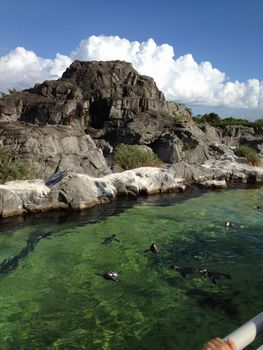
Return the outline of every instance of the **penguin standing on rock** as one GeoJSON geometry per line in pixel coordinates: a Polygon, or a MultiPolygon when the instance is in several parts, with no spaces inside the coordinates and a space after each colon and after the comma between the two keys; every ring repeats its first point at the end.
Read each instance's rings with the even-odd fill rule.
{"type": "Polygon", "coordinates": [[[154,244],[156,243],[152,243],[149,249],[148,249],[143,252],[151,252],[156,255],[157,255],[158,251],[159,253],[158,247],[154,244]]]}

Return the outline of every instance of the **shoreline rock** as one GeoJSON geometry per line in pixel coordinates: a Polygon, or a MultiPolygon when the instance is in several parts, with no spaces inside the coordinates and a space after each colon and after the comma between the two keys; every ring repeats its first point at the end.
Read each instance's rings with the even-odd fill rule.
{"type": "Polygon", "coordinates": [[[130,196],[149,195],[168,192],[183,192],[192,186],[197,186],[208,189],[226,189],[229,183],[245,183],[249,182],[258,183],[263,181],[263,167],[253,167],[243,163],[239,163],[237,159],[220,159],[222,160],[212,162],[210,160],[200,166],[185,164],[177,164],[160,168],[146,167],[139,168],[118,173],[113,173],[99,178],[67,171],[57,173],[45,181],[41,179],[35,180],[13,181],[7,182],[0,186],[0,216],[1,218],[32,213],[43,212],[58,209],[66,209],[81,210],[89,208],[99,204],[108,203],[120,196],[130,196]]]}

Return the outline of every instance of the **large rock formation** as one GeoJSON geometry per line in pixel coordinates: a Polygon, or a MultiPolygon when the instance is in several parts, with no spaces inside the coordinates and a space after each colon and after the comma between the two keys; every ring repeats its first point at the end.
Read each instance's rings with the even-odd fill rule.
{"type": "Polygon", "coordinates": [[[102,62],[87,62],[75,61],[65,72],[62,78],[55,81],[46,81],[42,84],[38,84],[33,88],[20,92],[15,93],[0,99],[0,145],[7,146],[11,144],[19,145],[18,150],[23,157],[32,161],[36,167],[41,177],[48,176],[55,170],[69,167],[74,171],[96,176],[104,175],[109,172],[99,147],[109,153],[111,147],[121,142],[133,144],[148,144],[152,143],[174,124],[176,115],[183,115],[190,118],[192,113],[183,105],[165,101],[164,95],[157,87],[152,78],[140,75],[136,72],[130,63],[118,61],[102,62]],[[91,138],[98,141],[94,144],[91,138]]]}
{"type": "Polygon", "coordinates": [[[244,127],[229,127],[218,129],[205,124],[195,124],[191,117],[191,111],[181,104],[166,101],[163,94],[157,87],[153,79],[139,74],[130,63],[118,61],[98,62],[88,62],[74,61],[59,80],[45,82],[25,91],[15,93],[0,99],[0,147],[15,147],[23,158],[31,161],[38,172],[38,176],[44,178],[59,170],[69,169],[72,171],[98,177],[111,173],[104,157],[110,154],[113,148],[120,143],[143,145],[149,147],[166,163],[175,164],[183,161],[192,165],[199,165],[209,160],[214,161],[220,159],[222,155],[233,157],[232,148],[241,144],[247,144],[255,146],[259,151],[263,151],[263,129],[257,130],[244,127]]]}
{"type": "Polygon", "coordinates": [[[75,61],[65,72],[60,80],[46,81],[42,84],[38,84],[33,88],[6,97],[0,101],[0,113],[2,121],[13,121],[18,120],[30,123],[43,125],[48,124],[56,125],[61,124],[65,125],[78,123],[82,128],[90,127],[96,129],[101,129],[105,126],[116,126],[118,120],[131,121],[134,117],[145,113],[173,115],[182,114],[191,116],[191,112],[185,107],[179,104],[166,102],[163,93],[159,91],[153,79],[149,77],[138,74],[130,63],[119,61],[97,62],[87,62],[75,61]]]}

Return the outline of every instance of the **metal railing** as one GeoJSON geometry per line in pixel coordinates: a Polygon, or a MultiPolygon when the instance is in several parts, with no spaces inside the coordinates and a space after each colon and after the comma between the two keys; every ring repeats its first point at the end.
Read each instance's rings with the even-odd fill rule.
{"type": "MultiPolygon", "coordinates": [[[[263,312],[262,312],[256,316],[228,335],[224,338],[226,340],[227,338],[231,338],[234,342],[236,344],[237,350],[241,350],[243,349],[254,341],[258,336],[263,334],[263,312]]],[[[258,348],[258,350],[263,350],[263,345],[258,348]]]]}

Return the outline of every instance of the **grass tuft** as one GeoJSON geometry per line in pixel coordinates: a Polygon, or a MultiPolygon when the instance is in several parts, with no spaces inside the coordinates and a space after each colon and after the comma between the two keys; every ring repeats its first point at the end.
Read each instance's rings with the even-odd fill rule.
{"type": "Polygon", "coordinates": [[[113,162],[121,167],[126,170],[141,167],[148,167],[146,166],[158,167],[162,166],[162,162],[157,156],[157,155],[147,150],[141,148],[135,145],[118,144],[113,153],[112,158],[113,162]]]}
{"type": "Polygon", "coordinates": [[[255,149],[251,147],[247,146],[241,146],[237,148],[236,148],[234,152],[239,157],[243,157],[247,159],[248,164],[255,166],[260,166],[261,164],[261,159],[258,157],[255,149]]]}
{"type": "Polygon", "coordinates": [[[12,150],[0,149],[0,183],[3,183],[7,181],[18,180],[32,179],[36,178],[36,172],[29,162],[23,160],[19,157],[17,153],[12,150]]]}

